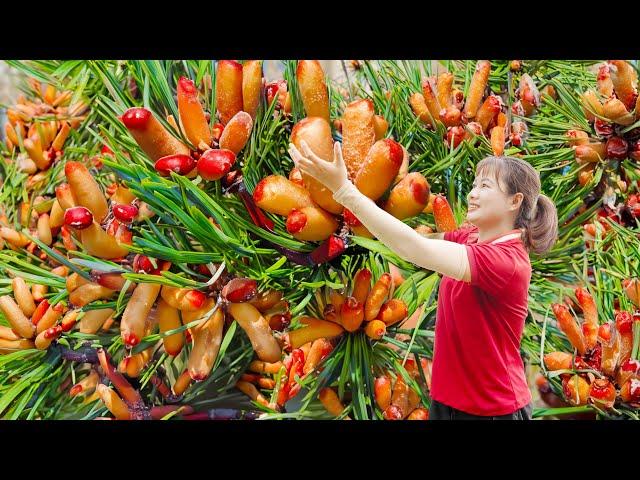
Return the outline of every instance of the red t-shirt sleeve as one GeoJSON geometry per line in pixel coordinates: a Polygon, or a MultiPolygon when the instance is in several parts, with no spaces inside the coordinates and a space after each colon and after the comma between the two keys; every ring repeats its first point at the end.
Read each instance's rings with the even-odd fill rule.
{"type": "Polygon", "coordinates": [[[476,286],[491,295],[496,295],[503,294],[508,291],[508,287],[514,276],[517,264],[517,255],[513,248],[513,243],[499,243],[493,244],[479,244],[466,245],[470,267],[471,279],[471,285],[476,286]]]}
{"type": "Polygon", "coordinates": [[[444,240],[451,241],[451,242],[464,244],[470,234],[476,227],[467,227],[448,232],[445,232],[444,236],[444,240]]]}

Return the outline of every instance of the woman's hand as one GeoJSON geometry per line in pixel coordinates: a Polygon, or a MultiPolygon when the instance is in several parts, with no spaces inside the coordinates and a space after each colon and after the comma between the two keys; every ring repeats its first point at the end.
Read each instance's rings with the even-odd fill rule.
{"type": "Polygon", "coordinates": [[[304,140],[300,142],[304,157],[293,144],[289,144],[289,152],[294,163],[302,172],[311,176],[327,187],[333,193],[340,189],[345,183],[349,181],[346,167],[341,152],[341,144],[335,141],[334,148],[334,159],[332,162],[326,161],[313,153],[307,144],[304,140]]]}

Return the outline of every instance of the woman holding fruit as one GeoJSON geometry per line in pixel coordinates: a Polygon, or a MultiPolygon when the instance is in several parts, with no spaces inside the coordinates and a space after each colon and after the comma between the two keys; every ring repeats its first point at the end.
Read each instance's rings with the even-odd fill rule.
{"type": "Polygon", "coordinates": [[[473,226],[452,231],[424,236],[380,208],[356,188],[349,178],[339,142],[334,143],[334,162],[324,161],[312,152],[306,142],[302,142],[300,151],[291,143],[289,151],[298,168],[323,184],[333,193],[333,199],[349,210],[380,241],[405,260],[443,275],[439,291],[432,375],[430,419],[530,419],[531,398],[520,353],[520,343],[527,311],[531,268],[528,251],[541,255],[552,247],[557,237],[557,211],[552,201],[540,193],[540,177],[531,164],[515,158],[502,156],[489,156],[478,164],[472,190],[468,195],[467,221],[473,226]]]}

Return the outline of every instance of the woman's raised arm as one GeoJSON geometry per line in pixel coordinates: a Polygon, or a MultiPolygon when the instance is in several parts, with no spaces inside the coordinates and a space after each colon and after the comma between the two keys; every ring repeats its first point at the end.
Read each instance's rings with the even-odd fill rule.
{"type": "Polygon", "coordinates": [[[349,181],[343,159],[339,142],[335,142],[333,162],[324,161],[315,155],[304,142],[301,144],[305,157],[291,144],[289,151],[298,168],[315,178],[332,191],[334,199],[352,212],[358,219],[376,238],[403,259],[428,270],[432,270],[458,280],[470,281],[470,268],[466,249],[464,245],[443,240],[426,238],[376,205],[373,201],[364,195],[349,181]]]}

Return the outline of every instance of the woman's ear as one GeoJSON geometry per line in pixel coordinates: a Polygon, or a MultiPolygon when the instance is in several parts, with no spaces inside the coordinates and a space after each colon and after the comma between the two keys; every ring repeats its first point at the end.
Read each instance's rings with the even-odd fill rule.
{"type": "Polygon", "coordinates": [[[519,193],[514,194],[511,201],[511,205],[510,210],[515,210],[519,209],[522,204],[524,196],[521,192],[517,192],[519,193]]]}

